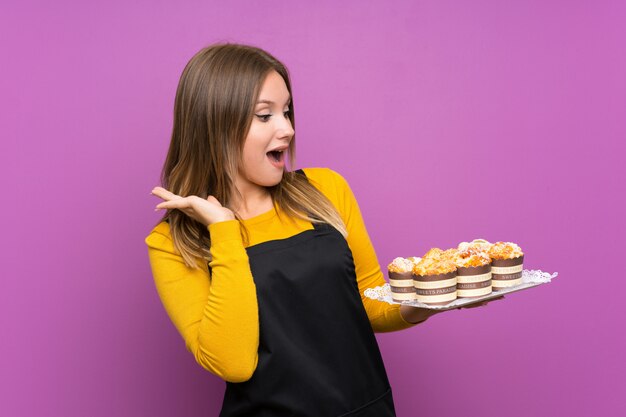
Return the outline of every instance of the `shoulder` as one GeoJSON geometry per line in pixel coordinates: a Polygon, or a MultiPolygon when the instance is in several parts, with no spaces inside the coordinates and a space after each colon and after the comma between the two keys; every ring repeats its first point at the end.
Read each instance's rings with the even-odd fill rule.
{"type": "Polygon", "coordinates": [[[350,210],[354,203],[354,197],[349,185],[345,178],[339,173],[329,168],[304,168],[303,170],[309,180],[321,193],[325,195],[338,210],[342,214],[350,210]]]}
{"type": "Polygon", "coordinates": [[[170,229],[168,222],[162,221],[151,230],[148,235],[144,240],[146,244],[150,247],[154,248],[158,248],[171,247],[172,243],[170,229]]]}
{"type": "Polygon", "coordinates": [[[329,168],[322,168],[316,167],[314,168],[303,168],[303,170],[306,175],[308,180],[325,194],[335,194],[337,193],[342,194],[345,189],[349,187],[345,178],[339,173],[329,168]]]}

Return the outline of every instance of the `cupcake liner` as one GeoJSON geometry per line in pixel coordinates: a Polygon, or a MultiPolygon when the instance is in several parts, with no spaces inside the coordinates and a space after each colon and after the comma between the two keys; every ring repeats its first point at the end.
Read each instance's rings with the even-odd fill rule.
{"type": "Polygon", "coordinates": [[[457,299],[456,290],[447,294],[426,296],[418,294],[416,296],[416,301],[429,305],[437,306],[438,305],[446,305],[453,301],[457,299]]]}
{"type": "Polygon", "coordinates": [[[413,275],[411,271],[400,273],[396,272],[388,271],[388,275],[390,279],[400,280],[405,279],[413,279],[413,275]]]}
{"type": "Polygon", "coordinates": [[[399,293],[413,293],[415,292],[415,288],[413,287],[397,287],[390,285],[392,292],[399,293]]]}
{"type": "Polygon", "coordinates": [[[435,281],[418,281],[414,280],[413,283],[416,290],[427,290],[445,288],[452,287],[456,286],[457,282],[458,282],[456,277],[447,279],[435,281]]]}
{"type": "Polygon", "coordinates": [[[414,301],[417,299],[416,296],[415,292],[407,293],[398,293],[392,292],[391,295],[392,300],[396,302],[410,301],[414,301]]]}
{"type": "Polygon", "coordinates": [[[486,274],[492,272],[491,264],[481,266],[473,267],[457,267],[457,277],[462,276],[473,276],[486,274]]]}
{"type": "Polygon", "coordinates": [[[441,305],[449,303],[457,298],[456,291],[457,282],[456,271],[454,271],[446,274],[430,275],[413,275],[413,280],[415,288],[417,301],[431,305],[441,305]]]}
{"type": "Polygon", "coordinates": [[[445,274],[429,275],[422,275],[412,274],[412,277],[414,281],[426,282],[429,281],[439,281],[448,279],[453,278],[455,278],[457,274],[455,269],[455,271],[450,272],[445,274]]]}
{"type": "Polygon", "coordinates": [[[492,261],[492,286],[494,291],[498,289],[512,287],[521,284],[522,278],[523,265],[524,255],[516,258],[499,260],[494,258],[492,261]]]}
{"type": "Polygon", "coordinates": [[[389,280],[390,286],[403,287],[413,286],[413,276],[412,272],[399,273],[388,271],[389,280]]]}
{"type": "Polygon", "coordinates": [[[457,284],[457,298],[472,298],[492,294],[492,284],[491,280],[481,282],[471,283],[457,284]]]}
{"type": "Polygon", "coordinates": [[[458,283],[457,281],[457,289],[468,290],[476,289],[480,289],[491,286],[491,280],[486,280],[486,281],[471,283],[458,283]]]}
{"type": "Polygon", "coordinates": [[[454,286],[440,288],[426,289],[417,289],[416,287],[415,291],[418,295],[427,296],[435,296],[447,294],[451,293],[456,291],[456,285],[452,285],[454,286]]]}
{"type": "Polygon", "coordinates": [[[475,267],[457,267],[457,297],[462,298],[469,298],[482,296],[490,294],[492,291],[492,280],[491,264],[475,267]]]}
{"type": "Polygon", "coordinates": [[[416,299],[415,289],[413,283],[413,276],[412,272],[400,273],[388,271],[389,283],[392,294],[392,299],[397,302],[406,301],[412,301],[416,299]]]}
{"type": "Polygon", "coordinates": [[[414,287],[413,282],[413,280],[389,280],[389,282],[390,286],[399,287],[409,287],[413,288],[414,287]]]}

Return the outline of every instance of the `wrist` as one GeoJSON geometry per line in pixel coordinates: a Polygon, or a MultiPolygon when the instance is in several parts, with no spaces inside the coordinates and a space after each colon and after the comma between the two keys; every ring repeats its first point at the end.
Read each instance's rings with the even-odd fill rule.
{"type": "Polygon", "coordinates": [[[233,217],[235,216],[229,217],[226,216],[226,217],[216,219],[211,223],[208,224],[207,227],[211,226],[213,224],[229,221],[233,220],[237,220],[233,217]]]}
{"type": "Polygon", "coordinates": [[[240,240],[242,239],[240,227],[240,223],[235,219],[230,220],[226,220],[212,223],[207,226],[211,239],[212,244],[225,241],[236,240],[240,240]]]}
{"type": "Polygon", "coordinates": [[[234,214],[228,210],[229,211],[222,212],[213,218],[211,222],[207,224],[207,227],[209,227],[213,224],[230,221],[232,220],[236,220],[236,218],[234,214]]]}

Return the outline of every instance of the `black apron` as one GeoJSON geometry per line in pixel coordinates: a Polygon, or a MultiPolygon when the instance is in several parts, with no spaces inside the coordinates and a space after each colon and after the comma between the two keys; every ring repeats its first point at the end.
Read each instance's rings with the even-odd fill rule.
{"type": "Polygon", "coordinates": [[[247,248],[252,275],[256,286],[260,327],[260,336],[257,367],[251,379],[241,383],[228,383],[220,417],[251,416],[259,417],[298,416],[333,417],[337,416],[380,417],[395,416],[392,394],[378,346],[359,294],[352,253],[344,237],[333,226],[314,224],[314,230],[308,230],[289,238],[265,242],[247,248]]]}

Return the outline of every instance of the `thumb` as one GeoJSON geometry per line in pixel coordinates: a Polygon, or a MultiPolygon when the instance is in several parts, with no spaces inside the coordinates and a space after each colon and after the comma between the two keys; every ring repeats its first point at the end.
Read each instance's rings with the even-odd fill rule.
{"type": "Polygon", "coordinates": [[[221,204],[214,196],[210,195],[207,197],[207,201],[214,203],[220,206],[220,207],[222,206],[221,204]]]}

